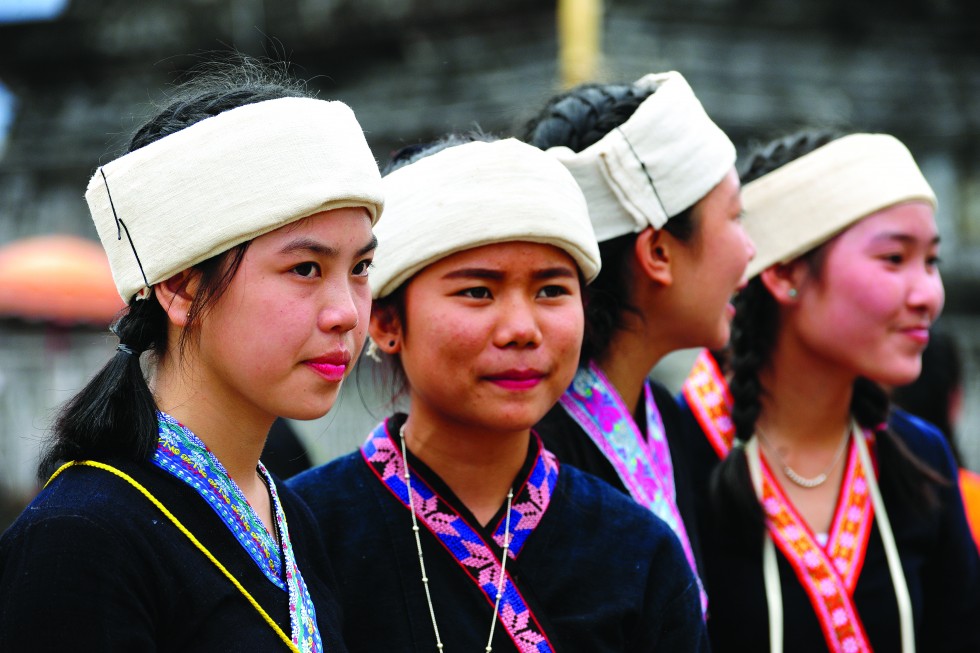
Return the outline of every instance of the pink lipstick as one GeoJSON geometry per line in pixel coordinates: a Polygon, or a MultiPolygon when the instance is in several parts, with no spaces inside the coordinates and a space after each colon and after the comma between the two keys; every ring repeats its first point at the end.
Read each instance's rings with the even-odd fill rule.
{"type": "Polygon", "coordinates": [[[351,357],[348,351],[340,351],[305,361],[305,364],[324,379],[331,382],[339,382],[343,380],[349,365],[351,357]]]}
{"type": "Polygon", "coordinates": [[[536,386],[545,376],[543,372],[531,369],[515,369],[492,375],[485,377],[491,382],[507,390],[518,391],[527,390],[536,386]]]}

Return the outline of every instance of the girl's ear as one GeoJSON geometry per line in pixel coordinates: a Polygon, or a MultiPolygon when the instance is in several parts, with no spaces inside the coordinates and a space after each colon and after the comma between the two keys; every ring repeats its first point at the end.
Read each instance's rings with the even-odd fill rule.
{"type": "Polygon", "coordinates": [[[672,249],[674,242],[663,229],[657,230],[652,227],[648,227],[637,236],[634,245],[634,256],[638,267],[646,276],[659,285],[666,287],[673,283],[672,258],[672,249]]]}
{"type": "Polygon", "coordinates": [[[802,259],[796,259],[788,263],[781,263],[771,266],[760,273],[760,278],[770,293],[780,305],[791,305],[797,303],[802,289],[807,279],[806,262],[802,259]]]}
{"type": "Polygon", "coordinates": [[[200,275],[198,271],[192,268],[180,272],[165,280],[152,286],[157,299],[167,314],[170,322],[177,327],[186,327],[188,323],[188,315],[199,285],[200,275]]]}
{"type": "Polygon", "coordinates": [[[403,328],[396,306],[390,304],[380,305],[375,304],[372,309],[369,327],[369,335],[381,351],[387,354],[392,355],[400,352],[402,346],[403,328]]]}

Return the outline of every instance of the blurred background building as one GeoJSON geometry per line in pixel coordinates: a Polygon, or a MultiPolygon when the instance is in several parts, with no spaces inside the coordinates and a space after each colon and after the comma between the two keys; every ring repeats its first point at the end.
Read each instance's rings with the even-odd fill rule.
{"type": "MultiPolygon", "coordinates": [[[[498,134],[513,134],[566,80],[631,81],[650,71],[678,69],[686,76],[709,112],[745,153],[751,145],[808,125],[893,133],[909,145],[940,197],[939,221],[948,298],[944,324],[960,343],[967,382],[961,446],[967,466],[980,467],[980,43],[980,3],[959,0],[550,0],[0,0],[0,491],[20,501],[34,490],[33,469],[38,446],[60,402],[69,397],[108,357],[116,342],[104,330],[119,301],[107,280],[107,267],[84,246],[97,240],[82,195],[96,165],[122,153],[129,136],[182,73],[214,52],[231,50],[286,60],[327,99],[342,99],[353,107],[380,162],[402,145],[477,126],[498,134]],[[76,237],[44,241],[26,240],[53,234],[76,237]],[[71,301],[81,291],[88,301],[71,301]]],[[[376,416],[386,412],[369,377],[347,386],[338,409],[320,421],[296,425],[317,463],[356,446],[376,416]]],[[[663,365],[666,377],[684,373],[687,359],[682,354],[663,365]]]]}

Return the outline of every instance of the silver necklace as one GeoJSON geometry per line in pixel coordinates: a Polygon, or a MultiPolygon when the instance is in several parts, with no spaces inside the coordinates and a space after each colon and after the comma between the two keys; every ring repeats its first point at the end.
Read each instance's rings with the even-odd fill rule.
{"type": "MultiPolygon", "coordinates": [[[[405,468],[404,478],[406,485],[412,522],[412,528],[416,545],[424,591],[437,645],[437,651],[442,652],[444,647],[440,634],[431,597],[428,577],[426,572],[420,536],[420,530],[414,508],[413,495],[411,488],[411,475],[406,450],[405,423],[399,430],[402,456],[405,468]]],[[[510,488],[507,495],[506,506],[504,540],[500,574],[498,581],[494,609],[490,626],[488,640],[485,649],[486,653],[491,653],[493,636],[496,626],[506,573],[506,562],[508,557],[510,542],[510,516],[514,489],[510,488]]]]}
{"type": "Polygon", "coordinates": [[[830,473],[836,466],[842,457],[849,439],[850,425],[845,430],[840,444],[833,460],[823,471],[816,476],[811,478],[805,477],[793,470],[785,461],[777,448],[773,446],[761,429],[757,427],[756,431],[769,450],[775,455],[786,477],[795,484],[806,489],[812,489],[818,487],[827,481],[830,473]]]}

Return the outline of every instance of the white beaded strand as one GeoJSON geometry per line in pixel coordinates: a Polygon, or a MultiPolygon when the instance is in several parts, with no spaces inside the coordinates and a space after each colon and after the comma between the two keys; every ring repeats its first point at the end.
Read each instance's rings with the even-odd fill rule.
{"type": "MultiPolygon", "coordinates": [[[[404,423],[399,430],[402,456],[405,467],[404,477],[407,491],[412,522],[412,528],[415,540],[422,578],[423,586],[437,644],[437,649],[440,653],[444,651],[444,647],[438,627],[428,581],[421,544],[420,532],[414,507],[413,495],[411,485],[411,475],[407,457],[405,431],[404,423]]],[[[498,580],[495,604],[490,627],[490,632],[485,652],[492,653],[492,640],[499,612],[499,608],[503,593],[504,581],[506,577],[506,563],[509,552],[510,542],[510,517],[513,495],[513,488],[509,488],[507,495],[503,552],[500,576],[498,580]]]]}
{"type": "Polygon", "coordinates": [[[757,427],[756,431],[768,449],[775,455],[786,477],[796,485],[806,489],[812,489],[818,487],[827,481],[829,474],[836,466],[841,459],[849,441],[850,428],[846,429],[835,456],[829,465],[820,473],[816,476],[811,478],[804,477],[790,467],[780,453],[770,442],[762,430],[757,427]]]}

